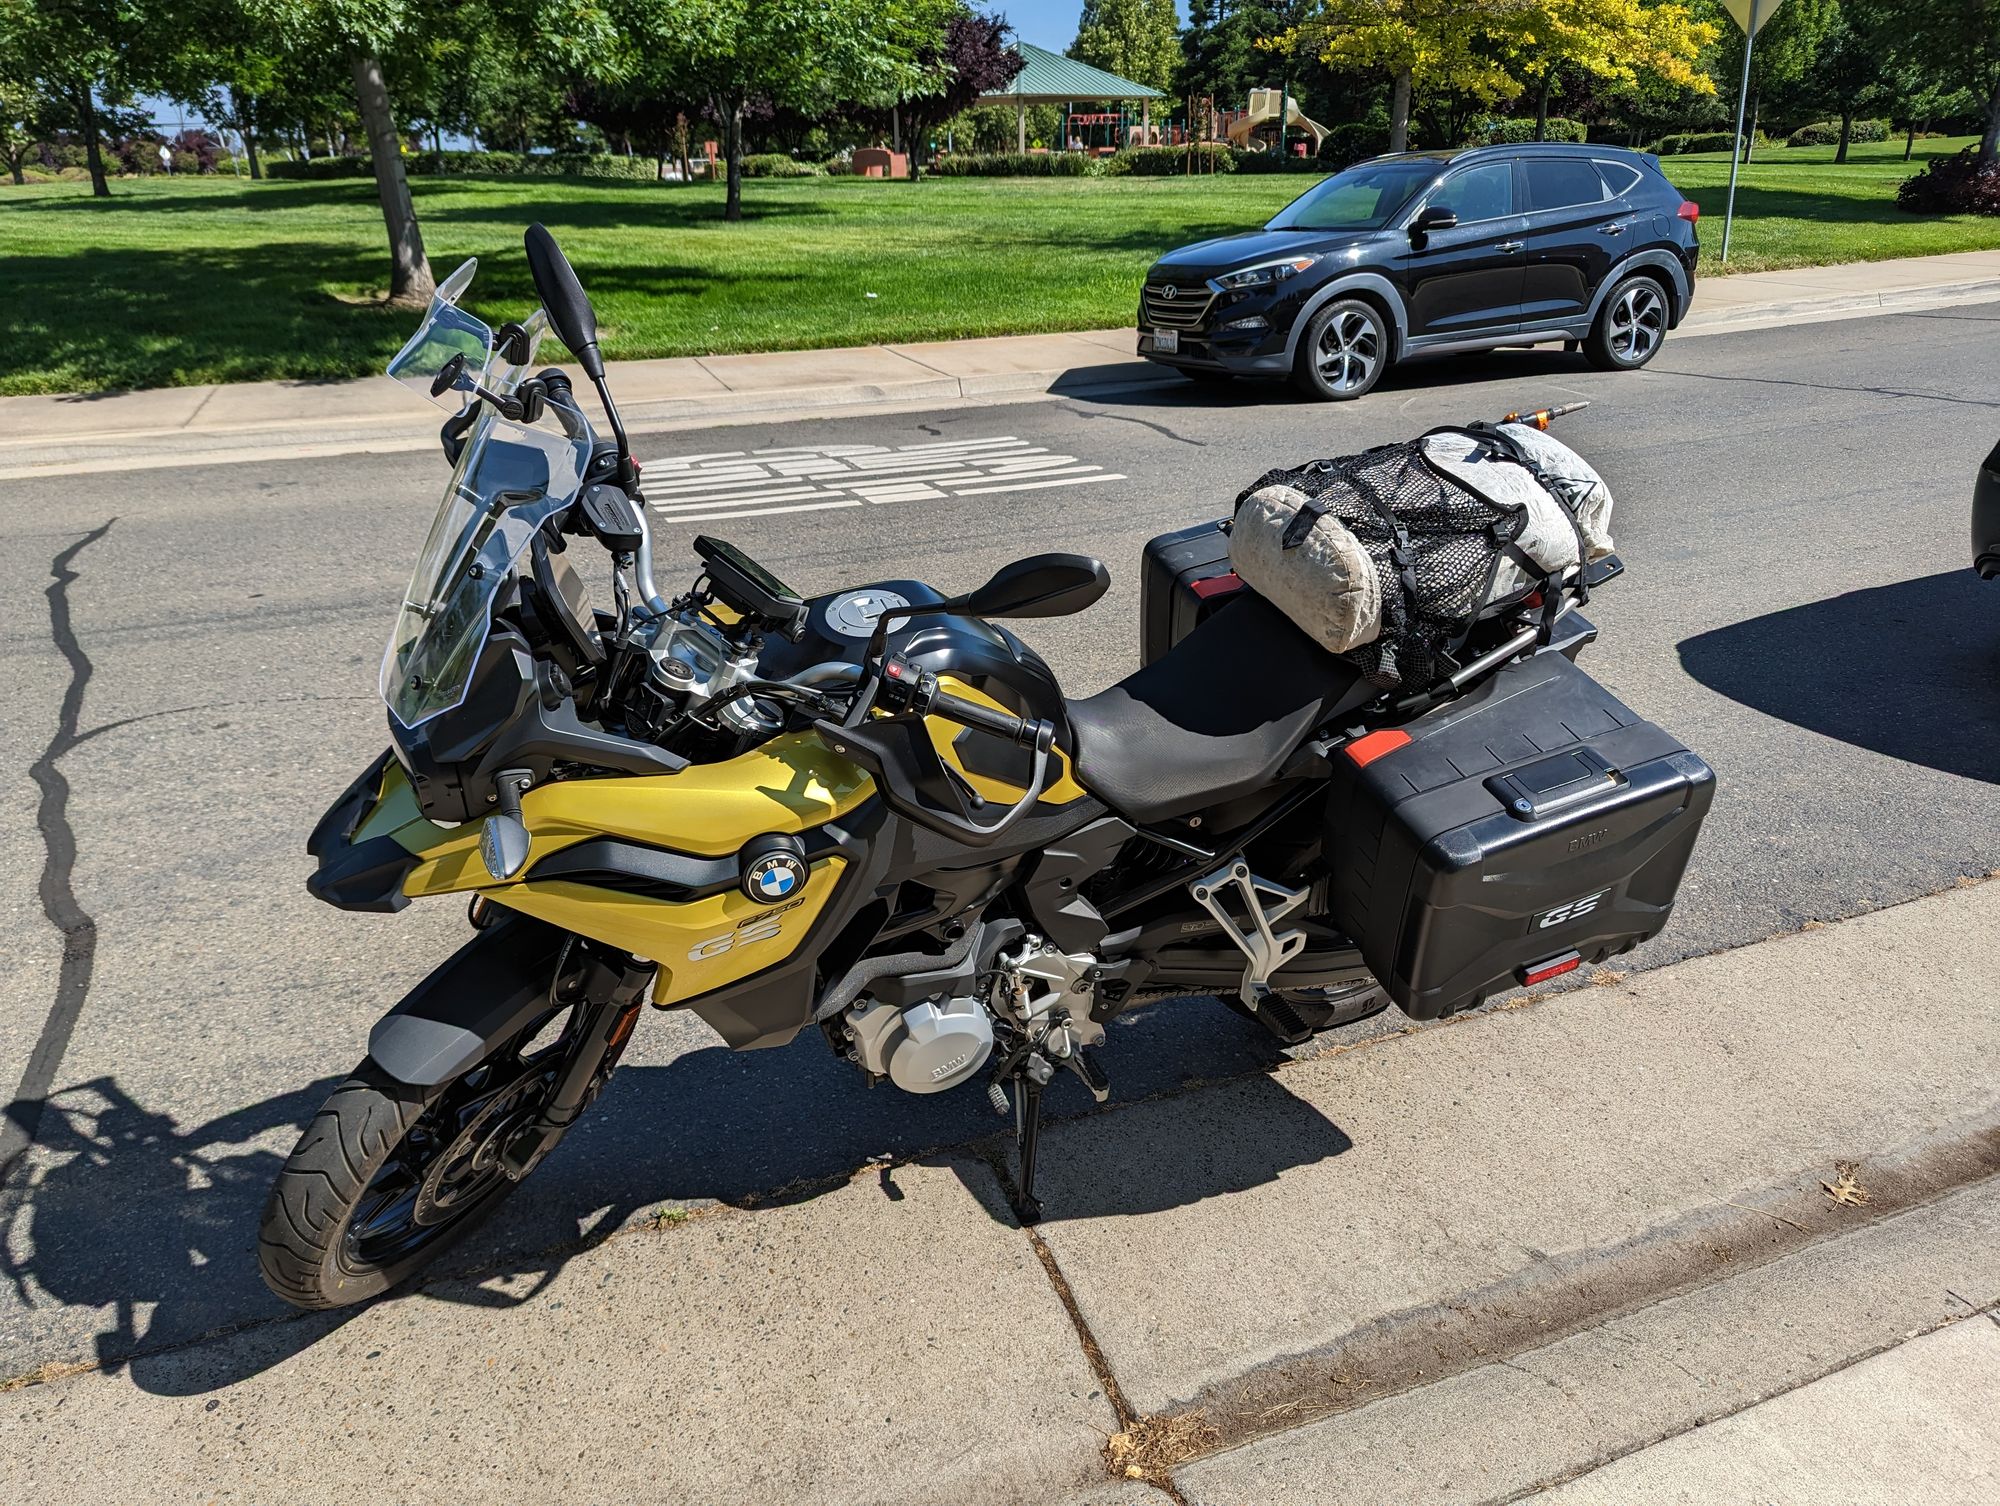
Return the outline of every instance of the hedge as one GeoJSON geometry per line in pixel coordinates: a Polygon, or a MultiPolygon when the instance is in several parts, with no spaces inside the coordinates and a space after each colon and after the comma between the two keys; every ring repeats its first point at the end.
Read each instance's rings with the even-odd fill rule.
{"type": "Polygon", "coordinates": [[[654,181],[658,176],[657,162],[652,158],[580,153],[528,154],[494,151],[420,152],[405,160],[406,172],[422,176],[566,176],[617,180],[654,181]]]}
{"type": "Polygon", "coordinates": [[[822,177],[827,175],[826,167],[818,163],[796,160],[782,153],[746,154],[741,163],[742,176],[752,178],[795,178],[822,177]]]}
{"type": "Polygon", "coordinates": [[[1210,142],[1183,146],[1150,146],[1126,150],[1109,159],[1101,159],[1110,174],[1127,173],[1142,176],[1167,176],[1194,173],[1237,171],[1238,164],[1231,148],[1219,143],[1210,142]]]}
{"type": "Polygon", "coordinates": [[[370,158],[358,156],[334,156],[306,160],[270,161],[264,165],[265,176],[276,179],[321,180],[363,178],[373,176],[370,158]]]}
{"type": "Polygon", "coordinates": [[[1241,152],[1236,154],[1236,171],[1248,174],[1309,173],[1323,175],[1331,170],[1329,165],[1316,158],[1280,156],[1277,152],[1241,152]]]}
{"type": "MultiPolygon", "coordinates": [[[[1703,133],[1670,135],[1646,146],[1644,150],[1656,156],[1678,155],[1695,153],[1726,152],[1731,151],[1732,135],[1728,132],[1703,133]]],[[[1775,144],[1760,133],[1754,141],[1756,146],[1770,146],[1775,144]]]]}
{"type": "MultiPolygon", "coordinates": [[[[1495,145],[1528,143],[1537,139],[1534,118],[1510,118],[1490,119],[1483,134],[1486,143],[1495,145]]],[[[1543,141],[1583,144],[1587,141],[1587,126],[1582,122],[1560,117],[1551,117],[1546,120],[1543,141]]]]}
{"type": "MultiPolygon", "coordinates": [[[[1792,132],[1786,139],[1787,147],[1829,146],[1838,145],[1841,132],[1839,120],[1829,120],[1809,123],[1792,132]]],[[[1871,143],[1887,141],[1890,135],[1888,122],[1877,119],[1856,119],[1851,124],[1849,139],[1851,143],[1871,143]]]]}
{"type": "Polygon", "coordinates": [[[1101,175],[1098,158],[1079,152],[1008,152],[1004,153],[954,153],[940,156],[931,170],[933,175],[947,177],[1088,177],[1101,175]]]}

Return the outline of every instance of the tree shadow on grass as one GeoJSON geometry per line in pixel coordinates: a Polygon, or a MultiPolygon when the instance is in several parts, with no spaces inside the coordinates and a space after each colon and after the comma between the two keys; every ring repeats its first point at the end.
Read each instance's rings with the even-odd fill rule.
{"type": "MultiPolygon", "coordinates": [[[[335,1082],[322,1079],[191,1126],[136,1101],[111,1077],[53,1093],[44,1108],[31,1180],[14,1192],[0,1236],[0,1260],[18,1314],[60,1305],[90,1315],[97,1362],[125,1370],[140,1388],[173,1395],[217,1389],[284,1360],[339,1326],[339,1315],[271,1326],[254,1342],[207,1346],[196,1356],[176,1351],[194,1338],[291,1312],[264,1290],[254,1263],[260,1211],[286,1152],[335,1082]]],[[[735,1053],[718,1046],[620,1070],[601,1102],[488,1224],[438,1261],[419,1290],[433,1300],[506,1307],[532,1300],[569,1260],[654,1207],[714,1201],[745,1209],[804,1200],[845,1181],[873,1158],[903,1160],[940,1153],[1004,1130],[978,1086],[934,1096],[874,1090],[812,1036],[782,1050],[735,1053]]],[[[1138,1144],[1064,1173],[1065,1203],[1049,1199],[1052,1216],[1091,1217],[1197,1201],[1345,1149],[1345,1137],[1324,1122],[1308,1123],[1275,1084],[1236,1086],[1264,1107],[1231,1129],[1232,1149],[1184,1155],[1138,1144]]],[[[1207,1081],[1266,1073],[1282,1053],[1261,1029],[1209,1001],[1173,999],[1116,1019],[1100,1058],[1114,1079],[1114,1107],[1207,1081]]],[[[1098,1112],[1088,1094],[1065,1073],[1049,1090],[1048,1115],[1056,1123],[1098,1112]]]]}

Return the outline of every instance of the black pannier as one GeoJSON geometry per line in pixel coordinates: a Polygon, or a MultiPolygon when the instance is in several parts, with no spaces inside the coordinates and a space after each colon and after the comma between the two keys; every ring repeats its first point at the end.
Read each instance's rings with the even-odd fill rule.
{"type": "Polygon", "coordinates": [[[1404,1012],[1420,1020],[1446,1016],[1505,991],[1629,949],[1664,928],[1715,788],[1713,771],[1669,733],[1637,716],[1559,653],[1542,653],[1502,668],[1461,698],[1402,725],[1356,737],[1334,752],[1326,816],[1331,918],[1355,940],[1372,971],[1404,1012]]]}
{"type": "Polygon", "coordinates": [[[1214,610],[1245,588],[1229,564],[1230,539],[1226,519],[1218,519],[1155,537],[1143,549],[1141,572],[1141,664],[1149,664],[1160,658],[1214,610]]]}

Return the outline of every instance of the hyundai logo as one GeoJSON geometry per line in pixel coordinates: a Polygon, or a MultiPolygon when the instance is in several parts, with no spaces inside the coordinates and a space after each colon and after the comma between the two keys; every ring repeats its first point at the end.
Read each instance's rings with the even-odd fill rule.
{"type": "Polygon", "coordinates": [[[1161,290],[1161,294],[1164,299],[1171,301],[1177,299],[1179,295],[1179,288],[1175,285],[1166,285],[1161,290]]]}

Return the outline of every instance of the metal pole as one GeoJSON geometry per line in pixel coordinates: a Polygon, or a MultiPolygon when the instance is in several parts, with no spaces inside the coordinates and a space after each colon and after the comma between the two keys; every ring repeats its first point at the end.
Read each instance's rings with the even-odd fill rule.
{"type": "Polygon", "coordinates": [[[1734,135],[1732,139],[1732,165],[1725,214],[1725,222],[1720,261],[1727,265],[1733,221],[1734,202],[1740,163],[1744,148],[1743,135],[1751,61],[1758,21],[1758,0],[1751,0],[1746,36],[1745,55],[1739,89],[1739,101],[1734,135]]]}

